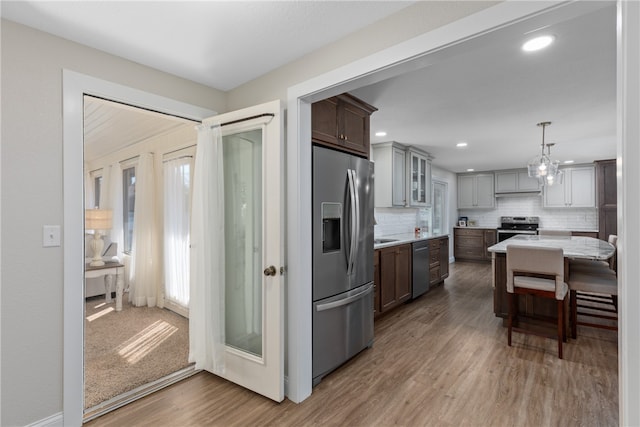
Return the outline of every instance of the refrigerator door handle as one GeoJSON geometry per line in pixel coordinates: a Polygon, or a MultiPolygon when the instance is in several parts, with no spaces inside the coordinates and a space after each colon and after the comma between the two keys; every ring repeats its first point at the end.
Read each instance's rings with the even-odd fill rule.
{"type": "Polygon", "coordinates": [[[350,204],[350,244],[347,269],[347,275],[351,275],[353,272],[355,253],[357,246],[357,241],[356,237],[357,229],[356,227],[357,223],[357,215],[356,196],[354,176],[351,169],[347,169],[347,173],[349,186],[350,204]]]}
{"type": "Polygon", "coordinates": [[[354,301],[359,299],[368,294],[373,290],[374,286],[373,284],[370,284],[362,291],[358,293],[340,300],[327,303],[323,304],[318,304],[316,307],[316,311],[323,311],[331,309],[350,304],[354,301]]]}
{"type": "Polygon", "coordinates": [[[356,211],[355,218],[355,244],[354,265],[357,263],[359,250],[360,230],[360,199],[358,190],[357,185],[357,175],[356,171],[352,169],[351,172],[353,176],[353,181],[355,200],[356,211]]]}

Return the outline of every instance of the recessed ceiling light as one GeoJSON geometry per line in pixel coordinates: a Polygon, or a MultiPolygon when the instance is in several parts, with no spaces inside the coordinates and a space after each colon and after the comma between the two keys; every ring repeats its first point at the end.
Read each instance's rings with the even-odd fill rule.
{"type": "Polygon", "coordinates": [[[476,169],[470,168],[465,171],[469,172],[472,172],[476,169]]]}
{"type": "Polygon", "coordinates": [[[460,142],[456,144],[456,147],[460,148],[464,148],[468,146],[468,143],[466,142],[460,142]]]}
{"type": "Polygon", "coordinates": [[[380,131],[375,133],[375,136],[379,137],[383,137],[387,135],[387,133],[383,131],[380,131]]]}
{"type": "Polygon", "coordinates": [[[570,164],[574,163],[574,160],[566,160],[562,163],[566,164],[570,164]]]}
{"type": "Polygon", "coordinates": [[[527,52],[531,52],[546,48],[548,46],[555,40],[555,37],[550,35],[543,35],[545,36],[540,36],[527,40],[522,46],[522,50],[527,52]]]}

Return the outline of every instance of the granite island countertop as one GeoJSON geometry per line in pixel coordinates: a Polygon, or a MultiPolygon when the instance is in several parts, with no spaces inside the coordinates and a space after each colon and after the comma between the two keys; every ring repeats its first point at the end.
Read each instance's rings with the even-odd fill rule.
{"type": "Polygon", "coordinates": [[[564,252],[564,256],[570,258],[577,258],[599,260],[608,260],[615,252],[615,247],[611,244],[605,241],[590,237],[575,236],[567,237],[561,236],[527,235],[518,235],[498,243],[488,248],[488,252],[505,254],[508,245],[512,244],[536,247],[545,247],[562,248],[564,252]]]}
{"type": "Polygon", "coordinates": [[[422,232],[417,235],[412,232],[408,233],[404,233],[388,235],[377,236],[374,238],[374,250],[403,244],[411,243],[419,241],[442,237],[447,237],[450,235],[447,233],[442,233],[422,232]],[[393,241],[381,243],[375,243],[377,239],[393,240],[393,241]]]}

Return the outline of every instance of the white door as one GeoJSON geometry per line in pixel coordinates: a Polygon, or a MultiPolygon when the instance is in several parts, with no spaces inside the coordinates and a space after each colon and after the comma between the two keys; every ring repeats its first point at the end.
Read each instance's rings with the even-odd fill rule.
{"type": "Polygon", "coordinates": [[[213,117],[203,121],[204,125],[222,124],[225,219],[225,371],[221,376],[233,382],[277,401],[284,399],[284,292],[282,272],[283,262],[283,169],[282,114],[279,100],[269,103],[213,117]]]}

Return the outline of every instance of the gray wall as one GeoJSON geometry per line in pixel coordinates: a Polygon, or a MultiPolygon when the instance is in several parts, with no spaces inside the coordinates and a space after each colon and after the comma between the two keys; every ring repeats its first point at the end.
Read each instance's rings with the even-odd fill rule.
{"type": "Polygon", "coordinates": [[[63,312],[63,271],[62,248],[42,248],[42,225],[63,223],[62,170],[62,68],[68,69],[217,111],[226,110],[226,95],[222,92],[139,65],[8,21],[3,20],[1,29],[2,67],[2,155],[1,294],[1,426],[24,425],[60,412],[62,408],[63,312]]]}

